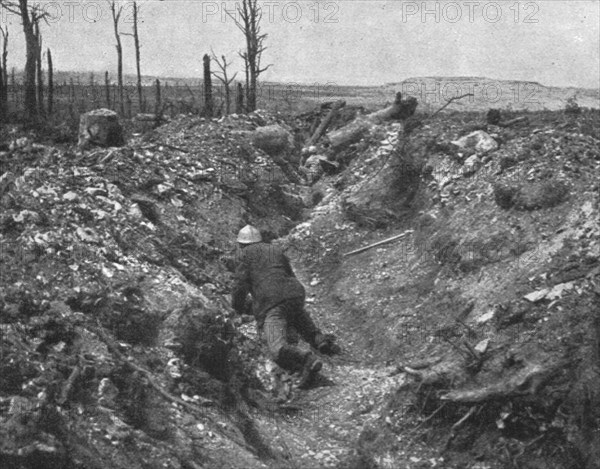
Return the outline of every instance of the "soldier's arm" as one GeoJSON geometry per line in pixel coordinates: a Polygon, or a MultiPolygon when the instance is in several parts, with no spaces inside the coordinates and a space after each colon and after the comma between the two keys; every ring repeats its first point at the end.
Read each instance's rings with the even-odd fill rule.
{"type": "Polygon", "coordinates": [[[246,299],[249,292],[250,294],[250,273],[248,264],[243,259],[239,264],[234,275],[234,285],[232,291],[232,307],[237,314],[244,314],[246,309],[246,299]]]}
{"type": "Polygon", "coordinates": [[[291,265],[289,258],[283,253],[280,255],[282,256],[282,260],[283,266],[287,274],[292,277],[296,277],[291,265]]]}

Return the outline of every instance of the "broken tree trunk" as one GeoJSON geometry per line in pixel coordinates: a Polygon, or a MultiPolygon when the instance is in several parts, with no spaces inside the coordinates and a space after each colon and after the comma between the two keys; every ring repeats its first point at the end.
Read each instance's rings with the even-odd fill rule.
{"type": "Polygon", "coordinates": [[[373,127],[373,123],[370,122],[363,117],[359,117],[347,125],[337,130],[331,132],[327,134],[327,139],[331,148],[335,151],[337,151],[349,145],[358,141],[373,127]]]}
{"type": "Polygon", "coordinates": [[[48,73],[48,116],[52,116],[53,112],[54,100],[54,95],[53,72],[53,65],[51,53],[50,49],[48,47],[47,51],[48,73]]]}
{"type": "Polygon", "coordinates": [[[380,123],[392,120],[403,120],[413,115],[418,104],[416,98],[410,97],[406,100],[402,101],[402,96],[400,92],[398,92],[393,103],[386,108],[367,115],[366,118],[371,122],[376,123],[380,123]]]}
{"type": "Polygon", "coordinates": [[[105,86],[106,102],[107,108],[111,108],[110,91],[110,83],[108,71],[106,71],[105,74],[105,86]]]}
{"type": "Polygon", "coordinates": [[[203,58],[204,76],[204,90],[205,100],[204,113],[206,117],[211,118],[213,115],[213,110],[212,85],[210,65],[211,57],[206,53],[203,58]]]}
{"type": "Polygon", "coordinates": [[[344,127],[328,133],[326,136],[331,148],[335,151],[339,150],[357,141],[377,124],[392,120],[403,120],[413,115],[418,105],[416,98],[410,97],[406,100],[402,100],[401,92],[397,92],[394,103],[383,109],[364,116],[360,116],[344,127]]]}
{"type": "Polygon", "coordinates": [[[321,137],[326,131],[328,127],[337,115],[340,109],[346,105],[346,101],[340,100],[335,102],[327,115],[320,124],[307,142],[305,146],[311,146],[315,144],[321,137]]]}
{"type": "Polygon", "coordinates": [[[239,114],[243,114],[244,112],[244,91],[242,83],[237,83],[236,105],[236,113],[239,114]]]}
{"type": "Polygon", "coordinates": [[[517,396],[534,395],[537,393],[560,367],[560,364],[544,365],[534,363],[530,363],[516,373],[512,376],[504,380],[496,382],[486,386],[468,390],[456,390],[443,395],[440,399],[444,401],[450,401],[460,403],[477,403],[517,396]]]}
{"type": "Polygon", "coordinates": [[[36,65],[36,90],[37,94],[38,116],[43,117],[45,113],[44,106],[44,89],[42,63],[42,38],[39,29],[39,23],[37,20],[35,23],[35,33],[37,37],[36,65]]]}
{"type": "Polygon", "coordinates": [[[162,116],[161,89],[160,86],[160,80],[157,78],[155,82],[155,115],[158,121],[159,120],[160,120],[162,116]]]}

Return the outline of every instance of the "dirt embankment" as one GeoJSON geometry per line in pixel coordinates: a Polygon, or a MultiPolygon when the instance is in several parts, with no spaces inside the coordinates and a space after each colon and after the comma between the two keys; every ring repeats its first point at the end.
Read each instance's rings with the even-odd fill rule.
{"type": "Polygon", "coordinates": [[[459,114],[430,121],[406,138],[401,133],[394,143],[395,125],[381,130],[382,139],[354,160],[346,172],[321,185],[325,198],[314,211],[313,219],[291,235],[311,248],[298,257],[311,261],[311,275],[323,280],[314,290],[319,301],[326,301],[324,320],[333,325],[346,342],[361,351],[364,363],[391,365],[390,375],[406,376],[406,383],[391,394],[378,417],[366,425],[358,441],[358,467],[506,467],[592,468],[600,458],[599,367],[600,332],[598,318],[600,260],[598,201],[600,157],[598,150],[598,114],[590,111],[574,119],[561,113],[529,113],[529,122],[511,129],[486,125],[484,115],[459,114]],[[482,129],[492,135],[500,148],[478,156],[473,149],[459,149],[448,142],[482,129]],[[343,253],[406,231],[405,238],[346,258],[343,253]]]}
{"type": "Polygon", "coordinates": [[[2,154],[0,239],[2,247],[0,390],[0,463],[3,467],[105,468],[398,467],[591,467],[599,458],[598,323],[598,113],[586,111],[577,117],[552,112],[529,114],[529,122],[514,128],[486,126],[484,114],[455,114],[374,125],[363,138],[335,154],[321,179],[310,188],[287,160],[256,149],[250,136],[254,129],[285,121],[263,113],[212,121],[182,116],[123,148],[77,152],[70,146],[43,146],[25,140],[2,154]],[[247,221],[261,226],[266,236],[284,244],[309,293],[308,304],[321,326],[338,334],[345,353],[326,362],[322,379],[314,389],[295,394],[293,405],[278,408],[270,398],[272,371],[251,324],[233,327],[227,300],[232,238],[247,221]],[[484,155],[449,143],[476,130],[485,130],[500,146],[484,155]],[[344,253],[406,230],[404,239],[350,256],[344,253]]]}
{"type": "Polygon", "coordinates": [[[167,467],[266,467],[262,460],[277,459],[255,430],[246,408],[252,401],[247,390],[262,387],[240,357],[241,336],[231,326],[227,296],[233,235],[247,222],[258,223],[271,236],[283,236],[299,219],[303,206],[300,187],[289,183],[286,168],[255,147],[247,137],[256,127],[276,122],[273,117],[256,113],[249,117],[230,117],[219,122],[182,116],[122,148],[94,149],[79,153],[71,146],[43,145],[26,138],[11,142],[10,150],[2,153],[0,234],[2,245],[0,392],[1,429],[0,464],[4,467],[106,468],[167,467]]]}

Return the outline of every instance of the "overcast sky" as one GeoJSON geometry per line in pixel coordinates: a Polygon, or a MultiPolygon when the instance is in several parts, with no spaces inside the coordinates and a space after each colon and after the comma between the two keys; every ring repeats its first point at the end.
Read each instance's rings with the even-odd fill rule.
{"type": "MultiPolygon", "coordinates": [[[[274,64],[264,75],[264,79],[283,82],[376,85],[417,76],[484,76],[492,78],[538,81],[545,85],[598,88],[600,72],[600,2],[596,1],[455,1],[318,1],[264,1],[263,31],[269,34],[263,62],[274,64]]],[[[224,12],[225,7],[234,10],[235,2],[188,0],[140,0],[142,55],[142,74],[201,78],[202,55],[212,49],[234,60],[233,68],[240,71],[242,63],[236,53],[244,46],[243,36],[224,12]]],[[[51,48],[55,66],[59,70],[116,72],[116,52],[108,3],[104,0],[94,1],[59,0],[40,2],[44,9],[53,16],[42,28],[44,48],[51,48]]],[[[19,18],[4,12],[1,21],[9,30],[9,66],[22,67],[24,42],[19,18]]],[[[133,39],[123,36],[126,74],[135,72],[133,39]]],[[[123,2],[124,10],[121,28],[123,32],[131,32],[131,3],[123,2]]]]}

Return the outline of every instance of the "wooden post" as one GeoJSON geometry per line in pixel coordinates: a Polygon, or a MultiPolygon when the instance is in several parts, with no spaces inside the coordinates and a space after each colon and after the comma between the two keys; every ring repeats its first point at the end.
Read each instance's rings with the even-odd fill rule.
{"type": "Polygon", "coordinates": [[[44,93],[44,84],[42,66],[42,38],[39,29],[39,21],[34,22],[34,33],[36,37],[37,41],[36,46],[36,68],[37,98],[38,114],[40,117],[44,115],[44,101],[43,97],[44,93]]]}
{"type": "Polygon", "coordinates": [[[53,65],[51,53],[50,49],[48,47],[47,51],[48,73],[48,116],[51,117],[53,113],[54,92],[53,75],[53,65]]]}
{"type": "Polygon", "coordinates": [[[161,96],[160,81],[159,79],[156,79],[155,84],[155,115],[157,120],[161,119],[162,109],[161,96]]]}
{"type": "Polygon", "coordinates": [[[106,100],[107,108],[110,109],[111,107],[110,90],[110,86],[109,75],[108,71],[105,71],[105,88],[106,100]]]}
{"type": "Polygon", "coordinates": [[[119,29],[119,22],[123,7],[121,6],[116,8],[114,0],[112,0],[110,7],[112,15],[115,39],[116,39],[117,63],[117,74],[119,97],[119,110],[122,116],[124,112],[124,98],[123,75],[123,61],[122,46],[119,29]]]}
{"type": "Polygon", "coordinates": [[[142,113],[146,111],[145,106],[143,95],[143,91],[141,78],[140,53],[140,46],[138,30],[138,7],[136,2],[134,0],[133,5],[133,31],[136,61],[137,85],[137,90],[140,110],[142,113]]]}
{"type": "Polygon", "coordinates": [[[211,59],[209,55],[205,54],[203,58],[204,66],[204,90],[205,100],[204,113],[206,117],[212,117],[214,112],[212,92],[212,83],[211,78],[210,63],[211,59]]]}
{"type": "Polygon", "coordinates": [[[7,67],[8,45],[8,36],[9,38],[8,28],[4,29],[0,26],[0,31],[2,35],[2,51],[0,71],[0,81],[1,85],[0,100],[0,114],[2,119],[6,118],[8,111],[8,72],[7,67]]]}
{"type": "Polygon", "coordinates": [[[243,114],[244,112],[244,91],[242,83],[237,83],[236,105],[236,113],[239,114],[243,114]]]}
{"type": "Polygon", "coordinates": [[[126,98],[127,114],[128,118],[131,118],[132,116],[132,101],[129,92],[126,93],[126,98]]]}

